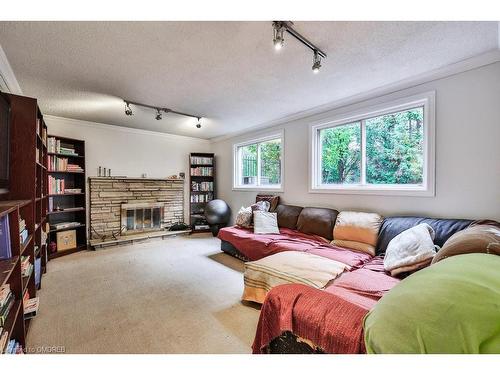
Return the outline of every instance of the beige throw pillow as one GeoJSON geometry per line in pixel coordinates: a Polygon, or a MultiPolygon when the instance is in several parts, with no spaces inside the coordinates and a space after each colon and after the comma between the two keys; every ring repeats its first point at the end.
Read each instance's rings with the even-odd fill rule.
{"type": "Polygon", "coordinates": [[[389,242],[384,259],[384,268],[391,272],[391,276],[395,276],[402,273],[407,272],[414,271],[418,269],[423,268],[429,264],[436,253],[434,242],[435,233],[432,227],[424,222],[402,232],[396,236],[389,242]]]}
{"type": "Polygon", "coordinates": [[[241,207],[237,214],[235,221],[235,225],[236,225],[243,228],[251,228],[252,224],[252,217],[253,213],[251,207],[241,207]]]}
{"type": "Polygon", "coordinates": [[[337,246],[343,247],[367,253],[375,257],[375,249],[377,242],[379,229],[382,223],[383,219],[379,214],[373,213],[343,211],[338,214],[333,232],[333,236],[334,240],[331,243],[337,246]]]}

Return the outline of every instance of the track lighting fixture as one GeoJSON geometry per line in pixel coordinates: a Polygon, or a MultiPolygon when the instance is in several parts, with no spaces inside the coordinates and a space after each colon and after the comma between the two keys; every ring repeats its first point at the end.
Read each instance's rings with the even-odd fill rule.
{"type": "Polygon", "coordinates": [[[321,66],[321,58],[318,54],[317,51],[314,51],[313,59],[313,63],[312,67],[313,73],[318,74],[321,66]]]}
{"type": "Polygon", "coordinates": [[[276,20],[273,24],[274,34],[273,43],[276,50],[280,50],[284,45],[284,29],[285,29],[281,22],[277,21],[276,20]]]}
{"type": "Polygon", "coordinates": [[[160,120],[162,119],[162,115],[160,109],[157,109],[157,113],[155,117],[156,120],[160,120]]]}
{"type": "Polygon", "coordinates": [[[202,117],[200,116],[174,110],[164,107],[156,107],[149,105],[141,103],[131,101],[127,100],[124,100],[125,104],[125,115],[129,116],[133,115],[132,108],[131,110],[130,104],[147,108],[154,109],[156,112],[155,120],[162,120],[162,112],[167,113],[172,113],[183,116],[195,118],[198,120],[196,126],[197,128],[201,128],[201,124],[200,121],[202,117]]]}
{"type": "Polygon", "coordinates": [[[273,27],[273,41],[274,45],[277,50],[281,49],[284,45],[284,33],[285,31],[303,44],[308,48],[312,50],[314,54],[313,59],[313,64],[312,69],[314,73],[318,73],[321,66],[321,58],[326,58],[327,56],[323,51],[299,33],[293,28],[293,22],[289,21],[273,21],[272,25],[273,27]]]}
{"type": "Polygon", "coordinates": [[[125,113],[127,116],[131,116],[133,115],[132,108],[131,110],[129,102],[126,102],[125,100],[125,113]]]}

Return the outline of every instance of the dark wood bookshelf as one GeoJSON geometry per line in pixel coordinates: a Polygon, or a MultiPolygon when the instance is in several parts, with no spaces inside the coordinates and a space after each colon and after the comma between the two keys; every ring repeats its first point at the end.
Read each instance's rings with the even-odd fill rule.
{"type": "Polygon", "coordinates": [[[189,158],[189,179],[190,203],[189,207],[190,223],[193,233],[210,232],[210,229],[204,215],[204,210],[207,203],[211,200],[216,199],[216,171],[215,154],[211,153],[190,153],[189,158]],[[205,172],[212,171],[207,175],[198,175],[193,172],[205,170],[205,172]],[[206,185],[211,184],[211,187],[202,190],[202,184],[206,185]],[[202,200],[201,202],[196,200],[202,200]]]}
{"type": "Polygon", "coordinates": [[[47,187],[45,182],[47,177],[47,127],[36,99],[7,93],[1,93],[7,100],[10,106],[9,151],[9,181],[8,192],[0,196],[0,211],[4,215],[8,215],[11,234],[11,246],[13,257],[18,257],[10,279],[6,281],[14,292],[16,299],[17,307],[11,310],[11,314],[16,315],[10,334],[25,348],[28,325],[24,324],[24,292],[29,293],[29,298],[37,297],[37,290],[42,284],[42,276],[47,270],[47,229],[44,225],[47,211],[47,187]],[[27,257],[32,267],[32,275],[23,281],[21,275],[21,256],[27,257]],[[20,240],[20,220],[24,220],[28,236],[22,244],[20,240]],[[38,280],[35,280],[35,266],[40,263],[40,274],[38,280]],[[9,207],[10,213],[4,210],[9,207]]]}
{"type": "MultiPolygon", "coordinates": [[[[50,226],[49,235],[49,259],[53,259],[61,256],[70,254],[87,249],[86,205],[85,194],[86,190],[85,165],[85,142],[81,140],[54,135],[49,135],[48,139],[54,139],[60,142],[61,146],[65,146],[73,149],[75,154],[60,152],[49,148],[48,157],[53,158],[66,159],[68,163],[77,165],[84,171],[52,170],[49,162],[47,174],[52,177],[64,180],[65,189],[81,189],[81,192],[76,193],[63,191],[58,193],[52,189],[48,191],[48,195],[49,207],[53,207],[47,214],[47,219],[50,226]],[[73,230],[76,232],[76,246],[69,249],[59,250],[57,247],[57,233],[73,230]],[[80,224],[68,228],[56,229],[55,225],[63,222],[77,222],[80,224]]],[[[52,146],[52,141],[49,141],[49,147],[52,146]]],[[[51,183],[47,181],[48,186],[51,183]]]]}

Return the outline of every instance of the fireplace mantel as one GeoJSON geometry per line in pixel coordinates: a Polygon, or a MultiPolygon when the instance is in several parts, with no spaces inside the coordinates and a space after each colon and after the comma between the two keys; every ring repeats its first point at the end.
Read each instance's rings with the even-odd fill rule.
{"type": "Polygon", "coordinates": [[[122,176],[108,177],[96,177],[88,177],[90,192],[90,211],[91,239],[101,238],[103,236],[118,236],[122,227],[122,205],[129,204],[161,203],[163,207],[162,211],[161,228],[167,228],[175,223],[184,221],[184,179],[126,177],[122,176]]]}

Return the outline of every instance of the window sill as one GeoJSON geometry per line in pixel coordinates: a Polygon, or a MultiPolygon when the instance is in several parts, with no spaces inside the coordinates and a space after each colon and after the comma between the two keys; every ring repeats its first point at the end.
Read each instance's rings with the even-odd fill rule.
{"type": "Polygon", "coordinates": [[[402,196],[425,197],[434,197],[435,195],[434,189],[430,188],[409,187],[405,188],[401,187],[378,187],[361,186],[357,187],[355,186],[343,187],[321,186],[309,188],[309,193],[330,194],[366,195],[393,196],[402,196]]]}
{"type": "Polygon", "coordinates": [[[235,191],[247,191],[256,192],[254,191],[261,192],[284,192],[283,187],[274,187],[254,186],[247,186],[249,187],[241,186],[233,187],[232,190],[235,191]]]}

